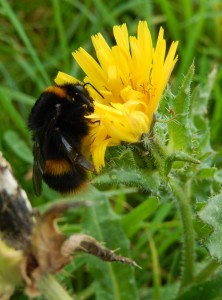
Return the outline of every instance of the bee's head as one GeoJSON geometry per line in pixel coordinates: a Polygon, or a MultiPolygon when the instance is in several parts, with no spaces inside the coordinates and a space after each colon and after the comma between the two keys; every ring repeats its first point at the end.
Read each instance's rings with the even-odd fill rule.
{"type": "Polygon", "coordinates": [[[66,90],[66,96],[67,100],[73,103],[80,104],[84,109],[86,114],[88,113],[92,113],[94,110],[93,104],[93,100],[90,96],[88,91],[87,90],[83,85],[79,84],[67,84],[62,87],[66,90]]]}

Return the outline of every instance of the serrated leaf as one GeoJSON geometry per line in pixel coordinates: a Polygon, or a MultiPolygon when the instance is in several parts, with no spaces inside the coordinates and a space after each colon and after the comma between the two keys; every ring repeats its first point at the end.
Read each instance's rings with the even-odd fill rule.
{"type": "Polygon", "coordinates": [[[193,299],[198,300],[212,300],[221,299],[222,295],[222,284],[221,286],[222,278],[222,274],[220,273],[213,279],[212,280],[203,282],[204,283],[197,284],[193,286],[189,289],[182,295],[181,296],[176,298],[176,300],[189,300],[193,299]]]}
{"type": "Polygon", "coordinates": [[[193,221],[193,226],[199,238],[200,239],[202,240],[206,238],[212,233],[212,227],[209,225],[205,223],[201,220],[199,219],[197,219],[193,221]]]}
{"type": "Polygon", "coordinates": [[[106,157],[109,167],[109,169],[112,168],[125,168],[129,166],[135,167],[136,165],[136,164],[132,150],[128,147],[121,145],[120,145],[116,147],[110,147],[107,152],[106,157]]]}
{"type": "Polygon", "coordinates": [[[195,141],[197,153],[199,156],[207,152],[213,152],[210,143],[211,136],[210,135],[209,121],[207,117],[208,113],[208,104],[213,86],[216,79],[217,71],[215,67],[208,77],[203,86],[197,86],[194,90],[192,94],[192,114],[193,122],[196,128],[197,128],[197,132],[195,136],[195,141]]]}
{"type": "Polygon", "coordinates": [[[213,188],[213,183],[215,182],[211,180],[207,180],[203,179],[204,180],[193,180],[192,185],[192,198],[195,199],[195,202],[205,203],[206,204],[209,197],[211,197],[213,188]]]}
{"type": "Polygon", "coordinates": [[[198,135],[197,132],[196,132],[194,140],[194,143],[196,150],[198,156],[203,155],[207,152],[213,152],[213,150],[210,144],[210,136],[209,121],[204,116],[200,115],[196,115],[193,119],[195,127],[198,129],[198,135]]]}
{"type": "MultiPolygon", "coordinates": [[[[105,243],[105,246],[111,249],[118,249],[119,254],[129,257],[129,243],[121,227],[120,220],[112,211],[108,200],[103,194],[92,188],[90,194],[90,200],[95,200],[94,204],[88,208],[84,216],[83,225],[84,233],[90,234],[98,240],[105,243]]],[[[139,299],[137,293],[134,275],[134,269],[130,266],[117,263],[109,263],[103,262],[96,258],[88,255],[86,259],[90,271],[96,280],[95,286],[96,296],[96,300],[135,300],[139,299]]]]}
{"type": "Polygon", "coordinates": [[[31,151],[25,143],[18,134],[17,132],[10,130],[9,130],[4,133],[4,140],[7,144],[7,146],[11,149],[14,154],[25,162],[30,163],[32,163],[33,159],[33,156],[31,151]]]}
{"type": "Polygon", "coordinates": [[[177,123],[169,122],[168,126],[169,132],[169,142],[168,146],[171,152],[183,149],[183,150],[191,148],[190,129],[191,125],[189,123],[189,118],[191,102],[190,91],[190,87],[194,72],[194,66],[192,65],[189,69],[184,79],[181,87],[179,91],[174,100],[174,105],[173,109],[176,116],[177,123]]]}
{"type": "Polygon", "coordinates": [[[208,102],[210,98],[214,84],[216,79],[217,73],[217,69],[218,68],[214,67],[206,80],[203,86],[197,86],[194,90],[193,94],[192,95],[193,100],[192,101],[193,103],[192,108],[192,112],[193,114],[206,115],[207,113],[207,108],[208,102]]]}
{"type": "Polygon", "coordinates": [[[211,256],[221,261],[222,261],[222,238],[221,240],[222,232],[222,194],[219,194],[209,199],[209,202],[199,214],[200,218],[206,223],[212,226],[213,231],[212,233],[204,242],[209,251],[211,256]]]}
{"type": "Polygon", "coordinates": [[[160,179],[157,173],[148,171],[143,169],[133,168],[128,168],[126,169],[114,169],[98,176],[93,179],[93,183],[96,184],[105,184],[109,185],[118,184],[125,184],[129,186],[134,186],[139,188],[143,190],[144,191],[156,191],[158,188],[160,183],[160,179]]]}

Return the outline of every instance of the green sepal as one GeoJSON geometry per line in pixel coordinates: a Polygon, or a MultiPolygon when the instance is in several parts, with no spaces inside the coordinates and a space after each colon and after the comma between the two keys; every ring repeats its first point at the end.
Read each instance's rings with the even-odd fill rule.
{"type": "Polygon", "coordinates": [[[174,162],[178,161],[187,162],[191,163],[198,164],[201,162],[190,155],[184,152],[176,152],[172,154],[171,154],[166,158],[165,163],[165,170],[166,176],[170,171],[174,162]]]}

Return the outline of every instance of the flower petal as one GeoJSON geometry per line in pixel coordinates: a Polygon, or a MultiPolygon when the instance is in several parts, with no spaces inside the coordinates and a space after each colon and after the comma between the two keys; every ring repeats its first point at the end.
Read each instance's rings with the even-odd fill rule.
{"type": "MultiPolygon", "coordinates": [[[[104,159],[106,148],[117,145],[123,141],[134,143],[138,142],[143,134],[149,131],[152,123],[153,115],[157,110],[162,94],[177,60],[176,51],[179,42],[173,42],[170,47],[168,53],[166,53],[166,42],[164,38],[164,31],[162,27],[160,29],[156,45],[154,48],[148,25],[145,21],[138,22],[137,36],[129,36],[126,24],[119,26],[114,26],[113,33],[117,44],[111,48],[100,33],[92,36],[92,42],[96,52],[97,61],[81,48],[73,54],[77,62],[86,74],[84,81],[89,83],[95,87],[95,90],[89,86],[90,94],[94,100],[94,112],[85,118],[93,121],[90,123],[90,131],[87,139],[88,146],[92,155],[95,166],[98,171],[104,164],[104,159]]],[[[58,76],[60,82],[71,79],[62,75],[58,76]]]]}
{"type": "Polygon", "coordinates": [[[60,71],[57,75],[55,79],[54,80],[57,85],[61,85],[69,83],[73,84],[80,83],[82,83],[79,80],[74,77],[69,75],[65,73],[60,71]]]}

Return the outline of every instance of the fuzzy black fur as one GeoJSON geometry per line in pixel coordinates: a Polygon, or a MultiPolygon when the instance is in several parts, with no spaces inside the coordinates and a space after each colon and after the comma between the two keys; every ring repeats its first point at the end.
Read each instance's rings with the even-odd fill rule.
{"type": "Polygon", "coordinates": [[[66,84],[61,86],[52,87],[41,94],[39,98],[36,102],[31,111],[28,122],[28,126],[32,133],[34,142],[33,151],[34,155],[33,180],[35,192],[37,195],[41,193],[41,178],[51,187],[63,193],[75,189],[83,183],[87,178],[87,173],[86,168],[92,171],[91,164],[84,157],[82,165],[78,165],[78,157],[82,156],[81,152],[82,140],[87,134],[89,128],[88,121],[85,116],[93,112],[93,101],[88,92],[81,84],[66,84]],[[44,169],[46,160],[57,160],[64,159],[69,163],[70,167],[65,174],[54,175],[52,174],[45,174],[44,169]]]}

